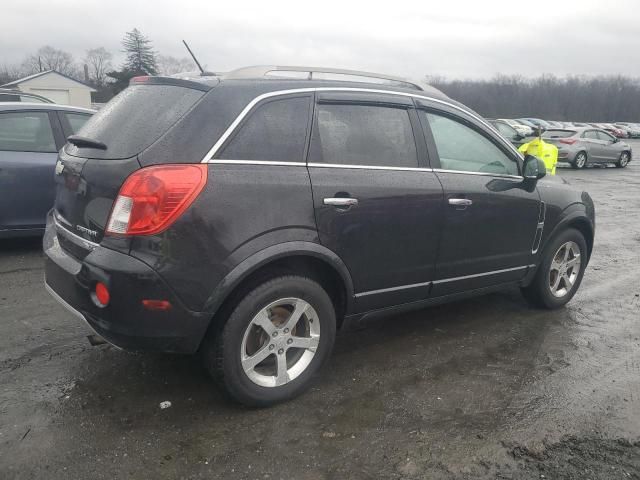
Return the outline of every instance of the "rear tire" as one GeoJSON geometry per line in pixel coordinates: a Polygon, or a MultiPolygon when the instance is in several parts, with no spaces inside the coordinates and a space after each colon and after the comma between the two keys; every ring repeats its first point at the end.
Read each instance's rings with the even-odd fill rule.
{"type": "Polygon", "coordinates": [[[622,152],[617,162],[616,163],[616,167],[620,168],[624,168],[628,165],[630,158],[629,153],[627,152],[622,152]]]}
{"type": "Polygon", "coordinates": [[[586,242],[581,232],[572,228],[570,228],[561,232],[551,240],[544,251],[534,279],[530,285],[521,289],[524,296],[533,306],[551,309],[560,308],[570,301],[577,291],[581,283],[586,268],[588,251],[586,242]]]}
{"type": "Polygon", "coordinates": [[[584,168],[587,164],[588,157],[587,156],[586,152],[582,151],[581,150],[576,156],[571,164],[574,169],[580,169],[584,168]]]}
{"type": "Polygon", "coordinates": [[[258,286],[237,302],[222,329],[207,335],[202,348],[203,360],[208,371],[233,399],[248,406],[263,407],[293,398],[308,388],[314,375],[330,355],[335,340],[336,322],[334,306],[327,292],[315,281],[304,276],[288,275],[268,280],[258,286]]]}

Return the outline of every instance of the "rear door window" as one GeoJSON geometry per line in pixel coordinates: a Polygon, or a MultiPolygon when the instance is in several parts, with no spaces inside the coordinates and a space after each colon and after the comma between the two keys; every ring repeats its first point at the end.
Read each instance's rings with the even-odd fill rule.
{"type": "Polygon", "coordinates": [[[9,151],[38,152],[56,152],[57,150],[51,125],[47,112],[26,112],[10,112],[0,113],[0,150],[9,151]]]}
{"type": "Polygon", "coordinates": [[[445,170],[498,174],[519,175],[517,160],[511,158],[487,137],[469,126],[447,116],[420,110],[421,121],[426,125],[428,121],[439,156],[441,168],[445,170]]]}
{"type": "Polygon", "coordinates": [[[217,158],[223,159],[269,161],[298,162],[303,162],[310,110],[311,96],[291,97],[268,101],[258,106],[236,132],[217,158]]]}
{"type": "Polygon", "coordinates": [[[586,131],[583,135],[584,138],[594,140],[599,140],[599,137],[596,131],[594,130],[588,130],[590,131],[586,131]]]}
{"type": "Polygon", "coordinates": [[[317,117],[313,130],[309,156],[309,162],[346,165],[398,167],[417,167],[418,163],[416,146],[408,110],[404,108],[387,106],[351,104],[321,104],[317,105],[317,117]]]}

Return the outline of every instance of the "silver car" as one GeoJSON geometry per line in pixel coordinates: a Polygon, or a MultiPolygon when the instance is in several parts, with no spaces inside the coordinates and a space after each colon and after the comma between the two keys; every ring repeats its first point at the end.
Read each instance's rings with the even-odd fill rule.
{"type": "Polygon", "coordinates": [[[612,163],[621,168],[626,167],[632,158],[632,150],[630,145],[601,129],[590,127],[577,127],[562,129],[548,129],[543,134],[544,141],[552,143],[558,148],[558,162],[570,163],[573,168],[581,169],[590,164],[605,164],[612,163]]]}

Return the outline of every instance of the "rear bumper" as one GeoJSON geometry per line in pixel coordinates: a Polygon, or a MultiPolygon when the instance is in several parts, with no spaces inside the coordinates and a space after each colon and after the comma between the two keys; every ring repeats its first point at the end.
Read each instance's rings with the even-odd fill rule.
{"type": "Polygon", "coordinates": [[[180,301],[154,270],[142,262],[128,255],[96,245],[81,261],[61,247],[58,238],[59,232],[49,216],[43,243],[46,256],[45,275],[45,285],[48,291],[75,316],[84,320],[100,335],[111,343],[126,350],[183,353],[193,353],[197,350],[209,324],[210,315],[186,309],[180,301]],[[97,281],[105,283],[109,289],[112,298],[106,307],[98,307],[90,297],[97,281]],[[145,300],[168,300],[172,307],[167,311],[147,310],[141,302],[145,300]]]}

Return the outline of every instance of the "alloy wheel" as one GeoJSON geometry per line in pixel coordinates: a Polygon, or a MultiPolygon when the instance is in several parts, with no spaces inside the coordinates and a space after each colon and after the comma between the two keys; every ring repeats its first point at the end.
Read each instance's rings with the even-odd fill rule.
{"type": "Polygon", "coordinates": [[[629,154],[625,152],[623,152],[620,157],[619,161],[619,165],[622,167],[624,167],[628,164],[629,160],[629,154]]]}
{"type": "Polygon", "coordinates": [[[555,297],[560,298],[565,296],[571,291],[580,271],[581,265],[581,256],[579,246],[574,241],[569,241],[560,246],[552,260],[549,275],[549,287],[551,292],[555,297]]]}
{"type": "Polygon", "coordinates": [[[303,373],[310,364],[316,353],[320,338],[320,321],[314,308],[307,302],[298,298],[284,298],[275,301],[260,310],[253,318],[245,331],[241,345],[241,364],[246,375],[253,383],[265,387],[277,387],[287,384],[303,373]]]}
{"type": "Polygon", "coordinates": [[[583,153],[581,153],[576,157],[575,164],[577,168],[582,168],[585,166],[586,162],[586,155],[583,153]]]}

